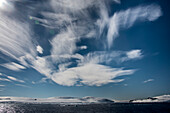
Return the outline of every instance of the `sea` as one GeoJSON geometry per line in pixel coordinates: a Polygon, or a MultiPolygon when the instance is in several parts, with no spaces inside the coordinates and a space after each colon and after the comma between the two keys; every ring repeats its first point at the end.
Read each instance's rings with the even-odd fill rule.
{"type": "Polygon", "coordinates": [[[53,104],[47,103],[28,103],[10,102],[2,102],[4,103],[0,103],[0,113],[170,113],[170,103],[119,103],[101,104],[77,104],[79,105],[73,104],[66,104],[68,105],[63,104],[59,104],[51,103],[53,104]]]}

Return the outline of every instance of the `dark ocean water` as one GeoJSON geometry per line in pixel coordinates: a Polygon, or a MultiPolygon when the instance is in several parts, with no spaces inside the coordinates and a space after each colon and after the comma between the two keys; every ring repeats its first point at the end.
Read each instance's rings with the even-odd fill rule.
{"type": "Polygon", "coordinates": [[[65,105],[65,106],[57,104],[38,104],[20,103],[0,103],[0,113],[170,113],[170,103],[149,103],[137,104],[125,103],[105,104],[97,104],[79,105],[65,105]]]}

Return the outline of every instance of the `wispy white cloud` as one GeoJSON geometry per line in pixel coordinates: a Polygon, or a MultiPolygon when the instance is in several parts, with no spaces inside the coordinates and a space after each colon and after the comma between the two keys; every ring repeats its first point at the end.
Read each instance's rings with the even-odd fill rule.
{"type": "Polygon", "coordinates": [[[27,85],[19,84],[18,84],[14,84],[18,86],[28,88],[32,88],[28,86],[27,85]]]}
{"type": "Polygon", "coordinates": [[[23,56],[28,53],[32,54],[33,55],[35,54],[34,47],[34,46],[31,41],[31,33],[29,27],[27,23],[22,23],[17,20],[14,19],[16,18],[11,19],[1,12],[0,13],[0,38],[0,51],[4,54],[18,60],[19,57],[23,56]]]}
{"type": "Polygon", "coordinates": [[[24,83],[26,81],[21,80],[11,76],[6,76],[8,79],[14,81],[24,83]]]}
{"type": "MultiPolygon", "coordinates": [[[[79,1],[75,0],[70,2],[71,1],[64,1],[56,0],[58,1],[52,0],[51,3],[55,12],[56,13],[46,12],[42,12],[46,18],[47,19],[44,19],[34,18],[45,24],[48,24],[48,26],[55,28],[55,26],[61,26],[58,28],[63,29],[65,29],[71,26],[71,30],[74,34],[76,36],[83,36],[87,38],[90,37],[101,37],[96,33],[98,33],[95,28],[99,27],[99,31],[100,35],[101,35],[105,27],[109,28],[108,29],[107,37],[108,47],[110,48],[112,45],[113,41],[119,34],[119,29],[126,29],[130,27],[135,23],[139,21],[153,21],[160,17],[162,14],[161,10],[159,5],[154,4],[148,5],[143,5],[128,9],[123,11],[115,12],[113,16],[109,18],[108,9],[106,3],[107,2],[90,0],[85,1],[83,0],[79,1]],[[96,6],[99,10],[96,12],[98,13],[100,18],[97,21],[92,18],[89,11],[85,9],[92,6],[96,6]],[[74,13],[74,17],[72,17],[73,12],[74,13]],[[58,9],[64,9],[59,11],[58,9]],[[50,19],[49,17],[50,14],[50,19]],[[52,23],[50,24],[47,23],[52,23]]],[[[114,2],[120,3],[120,1],[118,0],[114,0],[114,2]]]]}
{"type": "Polygon", "coordinates": [[[11,70],[18,71],[22,70],[20,69],[25,69],[27,68],[22,65],[18,64],[14,62],[12,62],[3,64],[0,65],[11,70]]]}
{"type": "Polygon", "coordinates": [[[130,51],[112,51],[106,52],[108,51],[103,51],[91,52],[87,54],[83,60],[87,62],[87,61],[95,63],[106,63],[108,64],[113,61],[117,63],[121,63],[126,61],[131,60],[141,59],[143,56],[141,50],[132,50],[130,51]]]}
{"type": "Polygon", "coordinates": [[[121,0],[112,0],[119,4],[121,3],[121,0]]]}
{"type": "Polygon", "coordinates": [[[13,81],[18,82],[25,83],[25,81],[18,79],[12,76],[9,76],[5,74],[1,74],[1,77],[4,77],[2,78],[0,78],[0,81],[6,81],[10,82],[13,81]]]}
{"type": "Polygon", "coordinates": [[[100,8],[100,10],[99,15],[100,13],[100,18],[96,21],[97,27],[98,25],[100,32],[99,30],[100,35],[101,35],[105,27],[106,27],[109,20],[109,18],[108,9],[106,7],[108,6],[104,6],[100,8]]]}
{"type": "Polygon", "coordinates": [[[126,70],[118,68],[111,68],[107,66],[96,64],[85,64],[82,66],[71,68],[70,68],[62,72],[56,73],[53,75],[52,76],[52,80],[61,85],[71,86],[75,84],[79,81],[82,84],[92,86],[100,86],[104,84],[120,82],[124,80],[125,79],[115,79],[116,77],[124,75],[129,75],[134,73],[136,71],[134,70],[126,70]]]}
{"type": "Polygon", "coordinates": [[[142,54],[141,51],[142,50],[131,50],[133,51],[129,51],[126,53],[128,58],[131,59],[133,59],[140,58],[142,54]]]}
{"type": "Polygon", "coordinates": [[[155,4],[150,4],[152,5],[144,5],[133,8],[130,8],[124,11],[117,12],[109,19],[108,24],[108,29],[107,40],[109,49],[111,47],[114,40],[119,34],[119,29],[124,28],[122,29],[126,29],[130,27],[135,23],[139,21],[153,21],[159,18],[162,14],[160,6],[155,4]]]}
{"type": "Polygon", "coordinates": [[[5,81],[10,82],[11,80],[4,78],[0,78],[0,81],[5,81]]]}
{"type": "Polygon", "coordinates": [[[6,85],[0,85],[0,87],[4,87],[6,85]]]}
{"type": "Polygon", "coordinates": [[[154,81],[154,79],[150,79],[143,81],[143,83],[146,83],[154,81]]]}
{"type": "Polygon", "coordinates": [[[77,48],[76,45],[76,40],[77,42],[76,35],[75,37],[73,30],[72,32],[71,28],[69,28],[65,31],[63,31],[55,36],[51,42],[52,47],[51,54],[52,55],[56,55],[69,54],[73,54],[77,48]]]}
{"type": "Polygon", "coordinates": [[[96,52],[91,52],[87,54],[83,60],[85,60],[83,62],[99,63],[110,63],[112,61],[118,61],[121,57],[122,54],[123,56],[124,52],[120,51],[112,51],[108,52],[104,51],[94,51],[96,52]]]}
{"type": "MultiPolygon", "coordinates": [[[[53,66],[50,61],[45,58],[41,57],[39,57],[39,61],[35,61],[36,64],[34,64],[36,70],[51,79],[58,84],[63,85],[70,86],[77,85],[78,83],[91,86],[96,85],[96,86],[100,86],[104,84],[110,83],[114,83],[123,81],[125,79],[114,79],[119,76],[134,74],[133,73],[136,71],[133,69],[126,70],[122,68],[114,68],[104,65],[99,64],[97,63],[107,62],[106,59],[110,58],[110,59],[120,55],[121,52],[113,52],[116,53],[109,56],[109,54],[105,56],[106,55],[100,56],[102,53],[97,56],[96,52],[94,55],[88,55],[84,58],[79,59],[77,63],[78,63],[76,67],[68,67],[75,62],[68,60],[64,60],[60,65],[60,62],[59,62],[58,69],[57,71],[53,66]]],[[[74,57],[67,57],[69,59],[74,57]]]]}
{"type": "Polygon", "coordinates": [[[141,50],[130,50],[132,51],[127,51],[126,54],[126,56],[121,58],[121,62],[128,61],[128,60],[141,59],[143,56],[141,50]]]}
{"type": "Polygon", "coordinates": [[[73,1],[65,0],[66,1],[60,0],[51,0],[51,3],[55,10],[57,10],[56,7],[59,7],[66,10],[67,11],[71,10],[72,11],[76,11],[84,9],[90,6],[92,6],[96,3],[95,0],[71,0],[73,1]]]}
{"type": "MultiPolygon", "coordinates": [[[[130,75],[134,73],[136,69],[128,69],[120,67],[115,68],[109,65],[112,61],[120,63],[130,60],[138,59],[142,57],[142,53],[141,50],[123,51],[98,51],[98,50],[82,55],[78,52],[82,49],[87,49],[89,46],[81,45],[76,44],[85,38],[89,40],[92,38],[102,38],[106,27],[108,31],[107,34],[107,42],[106,46],[111,47],[114,40],[119,34],[119,29],[126,29],[130,27],[138,21],[153,21],[160,17],[162,13],[160,7],[154,4],[152,5],[147,5],[139,6],[134,8],[130,8],[124,11],[115,12],[113,16],[109,17],[108,3],[113,2],[120,3],[120,0],[101,1],[91,0],[50,0],[48,5],[52,6],[52,11],[41,11],[38,13],[44,17],[42,18],[31,16],[29,16],[29,19],[36,21],[42,26],[46,28],[52,29],[56,29],[57,33],[49,41],[51,45],[50,55],[42,57],[38,56],[37,52],[43,55],[43,48],[37,44],[33,44],[33,40],[32,38],[33,32],[30,28],[30,24],[26,21],[25,22],[17,20],[14,15],[14,18],[10,18],[4,13],[0,10],[0,37],[2,37],[0,40],[0,50],[3,54],[8,56],[18,61],[19,64],[12,62],[0,65],[12,70],[17,71],[27,68],[32,68],[34,69],[46,77],[44,80],[48,78],[61,85],[71,86],[75,85],[79,85],[100,86],[104,84],[110,83],[114,83],[123,81],[125,79],[117,79],[117,77],[126,75],[130,75]],[[92,12],[97,14],[97,19],[92,16],[92,12]],[[94,9],[93,11],[88,9],[90,8],[94,9]]],[[[11,76],[5,76],[9,79],[0,78],[0,80],[7,81],[14,81],[23,83],[24,81],[11,76]]]]}
{"type": "MultiPolygon", "coordinates": [[[[100,86],[104,84],[121,82],[125,79],[115,79],[116,77],[121,76],[133,74],[135,71],[135,69],[130,69],[126,70],[120,67],[121,68],[115,68],[104,65],[99,64],[102,63],[108,63],[109,65],[109,62],[114,61],[120,60],[130,51],[119,51],[107,52],[101,51],[103,52],[95,52],[87,54],[87,56],[83,56],[76,54],[71,55],[67,54],[61,55],[56,55],[45,57],[37,57],[33,62],[32,67],[42,74],[46,76],[47,78],[51,79],[58,84],[62,85],[71,86],[80,84],[92,86],[100,86]],[[72,65],[72,63],[76,62],[69,60],[76,57],[77,61],[77,66],[72,67],[68,67],[72,65]],[[55,68],[53,60],[51,59],[59,59],[54,62],[58,65],[58,69],[55,68]]],[[[131,60],[135,59],[137,56],[137,54],[135,58],[131,58],[131,60]]]]}
{"type": "Polygon", "coordinates": [[[54,28],[59,30],[60,28],[65,26],[69,24],[73,21],[77,19],[75,18],[71,18],[70,15],[63,13],[64,14],[59,13],[45,12],[41,12],[41,14],[46,18],[42,19],[37,17],[30,16],[29,18],[32,20],[40,22],[38,24],[48,28],[54,29],[54,28]]]}
{"type": "MultiPolygon", "coordinates": [[[[30,23],[29,25],[28,21],[21,21],[25,18],[24,17],[21,13],[16,13],[16,11],[14,5],[17,0],[11,1],[2,0],[6,2],[5,4],[8,4],[8,6],[4,6],[5,11],[0,9],[0,47],[1,55],[9,56],[4,58],[8,63],[12,57],[13,60],[16,60],[22,64],[21,60],[20,62],[20,57],[22,57],[28,54],[31,56],[36,56],[36,48],[34,44],[33,43],[33,38],[32,40],[33,33],[30,28],[30,23]],[[10,7],[14,8],[11,10],[10,9],[10,7]],[[11,11],[9,12],[5,10],[9,10],[11,11]],[[10,15],[12,16],[9,16],[10,15]]],[[[20,69],[24,69],[25,67],[19,64],[17,64],[13,62],[12,62],[8,64],[4,64],[4,66],[12,70],[16,70],[19,71],[20,69]]]]}
{"type": "Polygon", "coordinates": [[[44,75],[48,77],[50,77],[51,73],[52,73],[53,67],[52,62],[49,62],[47,58],[39,57],[37,57],[34,61],[33,59],[32,67],[39,72],[44,75]]]}
{"type": "Polygon", "coordinates": [[[121,68],[112,68],[104,65],[94,64],[85,64],[85,65],[78,67],[77,71],[76,69],[78,76],[79,74],[81,80],[80,82],[86,85],[93,86],[93,85],[100,86],[104,84],[113,83],[115,83],[123,81],[125,79],[114,79],[119,76],[134,74],[135,70],[125,70],[121,68]]]}

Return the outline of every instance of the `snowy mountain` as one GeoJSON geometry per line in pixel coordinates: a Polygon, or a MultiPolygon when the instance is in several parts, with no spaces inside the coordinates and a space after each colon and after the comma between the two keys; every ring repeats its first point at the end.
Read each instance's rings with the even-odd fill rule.
{"type": "Polygon", "coordinates": [[[42,98],[35,98],[19,97],[0,97],[0,102],[21,102],[36,103],[59,103],[74,104],[81,104],[85,103],[83,104],[94,103],[113,103],[114,101],[110,99],[101,98],[93,97],[85,97],[81,98],[75,97],[58,97],[42,98]]]}
{"type": "Polygon", "coordinates": [[[161,95],[163,96],[149,97],[145,99],[139,99],[131,100],[128,102],[134,103],[138,103],[151,102],[170,102],[170,95],[161,95]]]}
{"type": "Polygon", "coordinates": [[[82,104],[99,103],[126,103],[130,102],[131,103],[138,103],[155,102],[170,102],[170,95],[164,95],[160,96],[150,97],[143,99],[139,99],[129,100],[131,101],[127,100],[115,100],[103,98],[91,97],[89,96],[80,98],[78,97],[58,97],[42,98],[36,98],[20,97],[0,97],[0,102],[18,102],[35,103],[50,103],[67,104],[82,104]]]}

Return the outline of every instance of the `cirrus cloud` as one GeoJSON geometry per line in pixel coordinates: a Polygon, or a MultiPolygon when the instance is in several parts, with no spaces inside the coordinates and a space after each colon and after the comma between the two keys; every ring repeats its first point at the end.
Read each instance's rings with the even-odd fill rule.
{"type": "MultiPolygon", "coordinates": [[[[131,60],[138,59],[142,58],[143,54],[140,49],[135,50],[123,51],[116,51],[110,50],[116,37],[118,37],[120,29],[127,29],[131,27],[138,22],[150,21],[154,21],[159,18],[162,14],[160,6],[156,4],[146,5],[140,5],[136,7],[130,8],[126,10],[121,10],[116,12],[112,15],[109,14],[109,3],[115,2],[120,4],[120,0],[110,0],[106,1],[102,0],[55,0],[51,0],[49,1],[45,1],[49,4],[41,4],[44,6],[48,5],[52,8],[49,10],[38,10],[38,16],[35,14],[31,15],[27,15],[28,19],[27,21],[19,21],[17,18],[23,19],[24,17],[18,14],[17,14],[12,18],[7,15],[7,13],[3,13],[0,9],[0,38],[0,52],[4,55],[9,57],[12,59],[17,61],[19,63],[14,63],[13,61],[7,60],[7,63],[0,65],[11,70],[15,71],[19,71],[23,69],[30,68],[34,69],[44,76],[58,84],[66,86],[82,85],[95,86],[99,86],[110,83],[114,83],[121,82],[126,79],[116,79],[118,77],[126,75],[130,75],[134,73],[136,69],[128,69],[125,67],[117,67],[110,64],[113,62],[120,63],[131,60]],[[40,40],[33,39],[34,32],[36,35],[36,30],[30,29],[33,26],[31,22],[37,21],[37,26],[41,26],[45,29],[55,30],[58,32],[48,39],[47,43],[50,45],[49,54],[45,56],[39,56],[38,52],[43,55],[43,48],[38,44],[40,40]],[[94,50],[89,50],[85,53],[82,54],[80,51],[84,51],[88,49],[88,44],[79,45],[77,44],[85,39],[90,41],[94,41],[93,46],[92,44],[94,50]],[[100,49],[95,48],[95,44],[99,39],[102,43],[100,49]],[[94,12],[97,15],[94,19],[94,12]],[[103,42],[103,37],[106,37],[103,42]]],[[[8,81],[25,82],[21,80],[11,76],[5,76],[8,78],[0,78],[0,80],[8,81]]],[[[29,11],[32,12],[34,8],[30,8],[29,11]]]]}

